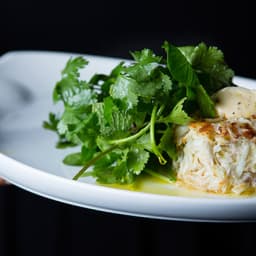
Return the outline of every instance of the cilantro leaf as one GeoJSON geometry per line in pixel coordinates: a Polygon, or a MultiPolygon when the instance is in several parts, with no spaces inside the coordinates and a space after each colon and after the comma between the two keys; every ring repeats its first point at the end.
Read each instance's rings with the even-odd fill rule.
{"type": "Polygon", "coordinates": [[[48,121],[44,121],[43,123],[43,127],[46,129],[54,131],[57,131],[57,127],[59,120],[54,113],[50,112],[52,113],[49,113],[48,121]]]}
{"type": "Polygon", "coordinates": [[[88,84],[87,83],[83,81],[79,81],[70,77],[63,77],[62,80],[57,83],[55,88],[54,95],[58,95],[57,97],[58,101],[60,98],[66,106],[74,108],[81,109],[95,102],[96,100],[96,94],[90,89],[88,84]]]}
{"type": "Polygon", "coordinates": [[[136,84],[134,80],[130,78],[123,76],[119,76],[116,81],[110,88],[110,95],[115,99],[119,99],[125,103],[127,109],[131,109],[138,104],[138,95],[136,95],[135,90],[136,84]]]}
{"type": "Polygon", "coordinates": [[[134,174],[128,170],[127,163],[127,155],[129,150],[127,149],[123,149],[122,152],[116,153],[118,152],[113,152],[105,156],[95,163],[95,165],[92,172],[92,175],[97,178],[97,181],[101,182],[99,183],[111,184],[115,183],[124,184],[128,184],[133,182],[134,180],[134,174]]]}
{"type": "Polygon", "coordinates": [[[132,57],[133,57],[136,62],[141,64],[143,65],[151,63],[160,63],[162,58],[161,56],[156,56],[152,50],[148,49],[144,49],[141,51],[137,51],[131,52],[132,57]]]}
{"type": "Polygon", "coordinates": [[[186,95],[188,99],[192,101],[196,99],[200,109],[201,114],[205,117],[215,117],[216,113],[213,102],[205,89],[201,84],[195,71],[187,59],[183,54],[181,50],[174,46],[166,42],[165,42],[163,46],[167,53],[167,66],[172,76],[180,83],[184,84],[186,87],[186,95]],[[200,96],[197,94],[200,93],[200,96]],[[207,108],[204,107],[207,106],[207,108]]]}
{"type": "MultiPolygon", "coordinates": [[[[48,121],[44,121],[43,123],[43,127],[46,129],[57,132],[58,130],[58,125],[60,121],[60,119],[53,113],[49,113],[48,121]]],[[[58,134],[58,142],[56,143],[56,147],[60,149],[61,148],[72,147],[76,145],[70,141],[66,139],[64,134],[58,134]]]]}
{"type": "Polygon", "coordinates": [[[81,152],[76,152],[78,153],[72,153],[68,155],[63,159],[63,163],[67,165],[80,166],[83,164],[82,155],[81,157],[81,152]]]}
{"type": "Polygon", "coordinates": [[[56,102],[62,100],[64,100],[63,95],[64,92],[65,94],[65,89],[67,89],[70,87],[74,87],[79,85],[79,83],[78,79],[80,75],[79,73],[79,69],[83,68],[84,66],[88,64],[88,61],[81,57],[77,57],[75,58],[70,58],[66,64],[65,68],[63,69],[61,73],[62,75],[62,79],[58,82],[56,84],[53,93],[53,101],[56,102]]]}
{"type": "Polygon", "coordinates": [[[192,66],[197,73],[201,84],[206,88],[207,92],[211,95],[218,90],[224,87],[228,86],[232,86],[232,79],[234,75],[234,71],[228,67],[224,59],[224,55],[222,51],[216,47],[213,46],[207,47],[205,43],[201,43],[195,47],[189,46],[191,47],[185,47],[181,50],[185,55],[192,66]]]}
{"type": "Polygon", "coordinates": [[[103,101],[105,97],[108,97],[109,95],[110,86],[115,83],[116,79],[117,79],[124,68],[124,62],[120,62],[111,72],[110,75],[100,74],[96,74],[90,79],[89,83],[92,88],[96,91],[98,92],[97,97],[98,101],[103,101]]]}
{"type": "Polygon", "coordinates": [[[92,111],[97,115],[100,127],[100,131],[102,136],[107,136],[115,139],[123,137],[128,135],[130,130],[132,126],[132,121],[131,117],[127,111],[119,110],[119,108],[114,104],[112,99],[110,98],[105,98],[104,102],[102,103],[97,103],[93,105],[92,111]]]}
{"type": "Polygon", "coordinates": [[[135,177],[139,175],[144,168],[149,158],[149,153],[143,149],[141,145],[136,144],[129,147],[123,148],[121,152],[119,149],[118,151],[114,151],[107,155],[103,157],[98,161],[96,162],[92,171],[92,175],[97,178],[97,181],[107,184],[111,183],[128,184],[132,183],[134,181],[135,177]]]}
{"type": "Polygon", "coordinates": [[[100,183],[113,184],[111,183],[128,184],[134,182],[139,175],[144,172],[168,180],[172,172],[172,161],[177,158],[174,134],[176,125],[186,125],[193,120],[199,118],[216,116],[215,107],[210,95],[220,88],[232,85],[233,72],[225,63],[223,53],[215,47],[208,47],[203,43],[196,46],[177,47],[165,41],[163,47],[167,56],[157,56],[151,49],[131,52],[134,61],[130,64],[120,63],[108,74],[95,74],[87,81],[80,79],[80,70],[88,65],[88,61],[81,57],[70,58],[61,73],[61,78],[56,84],[53,91],[53,102],[63,102],[64,111],[59,115],[50,112],[49,119],[43,123],[44,128],[54,131],[58,134],[57,148],[80,146],[80,151],[69,154],[64,158],[63,163],[71,165],[83,165],[82,169],[74,176],[75,180],[82,176],[91,175],[100,183]]]}
{"type": "Polygon", "coordinates": [[[88,64],[88,63],[89,62],[82,57],[80,56],[75,58],[70,58],[67,63],[65,67],[62,72],[62,75],[65,76],[71,76],[75,78],[79,77],[79,69],[85,68],[83,67],[88,64]]]}
{"type": "Polygon", "coordinates": [[[132,53],[133,56],[136,62],[129,66],[124,68],[122,73],[116,81],[116,83],[111,86],[110,94],[113,98],[118,99],[125,101],[128,109],[132,109],[142,102],[146,104],[152,101],[157,102],[161,102],[164,100],[166,100],[172,88],[172,82],[168,75],[163,72],[164,71],[161,65],[160,66],[161,57],[156,56],[151,50],[145,49],[140,52],[136,52],[132,53]]]}
{"type": "Polygon", "coordinates": [[[192,121],[193,119],[190,117],[188,115],[183,109],[183,105],[187,98],[185,97],[181,99],[172,110],[170,114],[166,117],[162,119],[162,121],[171,123],[179,125],[185,125],[192,121]]]}
{"type": "Polygon", "coordinates": [[[53,98],[54,102],[62,100],[66,106],[78,109],[82,109],[86,107],[96,101],[96,94],[90,88],[89,84],[84,81],[79,79],[80,75],[79,70],[89,63],[88,61],[81,57],[71,58],[70,58],[62,72],[62,79],[56,83],[53,94],[53,98]]]}
{"type": "Polygon", "coordinates": [[[127,166],[129,171],[137,175],[139,175],[144,168],[149,158],[149,152],[145,151],[143,146],[139,144],[135,144],[131,146],[129,151],[127,155],[127,166]]]}

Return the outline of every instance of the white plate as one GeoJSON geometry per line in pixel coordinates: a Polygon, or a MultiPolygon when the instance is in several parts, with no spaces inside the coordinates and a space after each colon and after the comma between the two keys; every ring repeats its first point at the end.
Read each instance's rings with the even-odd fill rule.
{"type": "MultiPolygon", "coordinates": [[[[256,197],[246,198],[233,198],[185,191],[180,190],[169,184],[160,183],[149,181],[140,187],[142,192],[106,187],[96,184],[92,178],[85,178],[80,182],[76,182],[70,179],[77,170],[62,164],[63,157],[67,154],[67,150],[60,150],[53,148],[57,138],[55,134],[42,128],[42,121],[47,119],[49,111],[56,110],[51,101],[51,96],[54,84],[60,77],[60,73],[68,58],[73,54],[49,52],[21,52],[9,52],[0,58],[0,166],[0,175],[12,183],[24,189],[48,198],[78,206],[110,212],[136,216],[141,216],[161,219],[202,221],[222,221],[227,222],[256,221],[256,197]]],[[[121,60],[110,58],[91,56],[86,56],[90,63],[81,76],[87,78],[95,72],[107,73],[121,60]]],[[[240,77],[236,77],[234,82],[245,87],[256,88],[256,81],[240,77]]]]}

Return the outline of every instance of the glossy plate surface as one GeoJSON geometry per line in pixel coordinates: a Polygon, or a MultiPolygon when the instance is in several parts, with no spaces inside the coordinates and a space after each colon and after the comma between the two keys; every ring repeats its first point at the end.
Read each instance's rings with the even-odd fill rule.
{"type": "MultiPolygon", "coordinates": [[[[116,213],[162,219],[178,220],[234,222],[256,220],[256,197],[244,198],[235,198],[203,194],[184,190],[173,185],[156,182],[149,180],[133,191],[124,189],[107,187],[96,184],[92,178],[85,178],[78,182],[70,179],[78,169],[62,165],[62,159],[70,150],[59,150],[54,147],[57,138],[55,134],[42,128],[42,121],[46,120],[50,111],[56,111],[56,106],[53,106],[51,99],[54,84],[60,77],[60,73],[69,57],[76,54],[48,52],[21,51],[8,53],[0,58],[0,167],[0,175],[15,185],[42,196],[70,204],[82,207],[116,213]]],[[[86,79],[95,73],[107,73],[121,60],[110,58],[84,55],[90,62],[89,66],[84,70],[81,76],[86,79]]],[[[236,76],[235,83],[245,87],[256,88],[256,81],[236,76]]]]}

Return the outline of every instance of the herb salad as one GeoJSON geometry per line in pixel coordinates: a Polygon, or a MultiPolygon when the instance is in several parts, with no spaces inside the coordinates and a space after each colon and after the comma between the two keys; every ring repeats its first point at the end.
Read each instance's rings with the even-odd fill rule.
{"type": "Polygon", "coordinates": [[[108,184],[129,184],[134,182],[138,176],[144,173],[148,173],[166,180],[175,180],[176,175],[175,170],[172,166],[172,161],[177,158],[177,150],[174,141],[174,128],[179,125],[185,125],[194,120],[216,117],[215,105],[210,96],[221,88],[232,86],[233,70],[229,68],[225,62],[223,52],[217,48],[201,43],[195,46],[177,47],[165,41],[163,47],[164,56],[158,56],[150,49],[132,52],[133,61],[128,64],[122,62],[113,69],[110,74],[95,74],[88,82],[80,79],[79,70],[86,67],[88,61],[82,57],[70,58],[61,74],[61,79],[57,82],[53,92],[53,102],[63,102],[64,111],[59,115],[50,112],[48,121],[43,123],[45,128],[55,131],[60,136],[56,147],[61,148],[76,146],[80,146],[79,152],[67,155],[63,161],[65,164],[81,166],[81,170],[75,175],[74,179],[89,175],[95,177],[98,182],[108,184]]]}

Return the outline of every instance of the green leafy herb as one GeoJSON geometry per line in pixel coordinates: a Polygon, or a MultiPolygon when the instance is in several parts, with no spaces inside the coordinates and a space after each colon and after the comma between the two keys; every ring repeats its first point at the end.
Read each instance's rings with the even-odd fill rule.
{"type": "Polygon", "coordinates": [[[78,153],[73,153],[68,155],[63,159],[63,163],[67,164],[68,165],[79,166],[83,165],[83,162],[81,152],[76,152],[78,153]]]}
{"type": "Polygon", "coordinates": [[[205,89],[201,84],[200,80],[199,80],[196,72],[191,65],[188,59],[183,54],[181,50],[174,46],[166,42],[165,42],[163,47],[166,51],[167,55],[167,66],[171,74],[174,78],[176,80],[180,83],[180,86],[186,86],[186,95],[189,100],[193,100],[196,99],[201,113],[203,117],[215,117],[216,115],[213,102],[208,95],[205,89]],[[200,97],[198,97],[198,92],[200,92],[200,97]],[[207,109],[203,107],[207,105],[207,109]]]}
{"type": "Polygon", "coordinates": [[[184,97],[178,102],[172,110],[170,114],[166,117],[162,119],[161,120],[166,122],[175,124],[180,125],[185,125],[192,121],[193,119],[190,117],[188,115],[183,109],[183,105],[186,99],[186,97],[184,97]]]}
{"type": "Polygon", "coordinates": [[[120,63],[108,74],[95,74],[87,81],[80,79],[80,69],[84,68],[89,62],[82,57],[70,58],[61,74],[61,79],[56,83],[53,93],[53,102],[63,102],[64,111],[59,115],[49,113],[49,121],[43,123],[44,128],[57,132],[59,139],[57,147],[61,148],[73,146],[81,147],[79,152],[68,154],[63,161],[65,164],[82,166],[81,170],[75,175],[74,179],[78,180],[82,176],[91,175],[96,178],[99,183],[111,183],[128,184],[134,182],[138,176],[144,172],[168,181],[174,181],[172,163],[177,157],[177,151],[174,140],[176,125],[184,125],[204,117],[210,118],[216,116],[214,104],[210,96],[219,89],[231,85],[234,73],[225,63],[223,53],[215,47],[208,47],[203,43],[196,46],[177,47],[165,41],[163,47],[165,52],[164,56],[157,56],[151,49],[145,49],[131,53],[134,60],[131,64],[120,63]]]}
{"type": "Polygon", "coordinates": [[[209,94],[212,94],[218,90],[224,87],[232,85],[232,79],[234,75],[234,71],[228,67],[224,60],[224,56],[223,52],[216,47],[213,46],[207,47],[205,43],[201,43],[196,46],[182,47],[181,50],[191,64],[193,68],[197,74],[201,84],[203,84],[209,94]]]}

